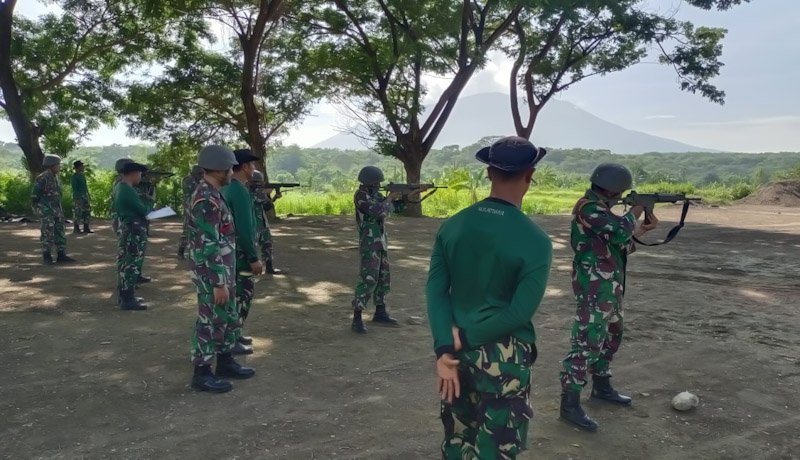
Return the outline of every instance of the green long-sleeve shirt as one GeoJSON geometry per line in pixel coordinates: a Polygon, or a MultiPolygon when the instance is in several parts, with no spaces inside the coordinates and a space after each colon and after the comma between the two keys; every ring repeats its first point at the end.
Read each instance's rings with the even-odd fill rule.
{"type": "Polygon", "coordinates": [[[428,311],[436,355],[455,352],[451,325],[457,325],[464,349],[473,349],[487,343],[496,342],[510,335],[529,343],[536,341],[532,318],[543,298],[549,274],[552,257],[552,244],[547,234],[515,206],[503,200],[488,198],[459,212],[442,224],[437,235],[432,253],[426,292],[428,311]]]}
{"type": "Polygon", "coordinates": [[[120,182],[114,187],[113,198],[113,209],[121,223],[126,224],[136,220],[144,220],[151,209],[147,206],[143,204],[136,190],[125,182],[120,182]]]}
{"type": "Polygon", "coordinates": [[[256,233],[254,207],[253,200],[247,187],[236,179],[233,179],[230,184],[225,186],[221,190],[222,195],[227,203],[233,217],[236,233],[237,267],[248,267],[250,263],[255,262],[259,260],[255,242],[256,233]]]}
{"type": "Polygon", "coordinates": [[[83,173],[74,173],[71,178],[71,182],[73,199],[80,198],[84,197],[88,195],[88,188],[87,184],[86,177],[83,173]]]}

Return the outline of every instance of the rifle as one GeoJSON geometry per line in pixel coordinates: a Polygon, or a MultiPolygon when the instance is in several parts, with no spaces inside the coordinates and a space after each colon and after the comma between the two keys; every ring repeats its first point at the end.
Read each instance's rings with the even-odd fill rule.
{"type": "Polygon", "coordinates": [[[636,242],[645,246],[656,246],[668,243],[676,236],[685,223],[685,219],[691,202],[701,201],[701,198],[687,198],[685,193],[672,194],[664,193],[656,193],[648,194],[631,191],[628,195],[614,203],[611,203],[612,206],[616,204],[622,204],[626,206],[640,206],[644,208],[645,212],[645,224],[650,224],[648,214],[652,213],[656,203],[676,203],[681,201],[684,203],[679,224],[671,229],[664,241],[656,243],[644,243],[634,236],[633,238],[636,242]]]}
{"type": "Polygon", "coordinates": [[[255,188],[273,189],[280,193],[280,188],[287,188],[302,187],[301,183],[260,183],[252,183],[251,186],[255,188]]]}
{"type": "Polygon", "coordinates": [[[434,184],[419,184],[415,183],[405,184],[397,184],[391,182],[380,189],[389,192],[395,192],[400,193],[404,196],[404,200],[410,203],[420,203],[437,191],[439,189],[449,188],[446,186],[437,186],[434,184]],[[420,197],[419,201],[408,201],[405,197],[413,192],[421,189],[424,186],[426,190],[430,190],[430,192],[420,197]]]}
{"type": "Polygon", "coordinates": [[[149,176],[153,176],[157,178],[170,177],[174,176],[175,174],[171,172],[166,171],[148,170],[142,175],[149,176]]]}

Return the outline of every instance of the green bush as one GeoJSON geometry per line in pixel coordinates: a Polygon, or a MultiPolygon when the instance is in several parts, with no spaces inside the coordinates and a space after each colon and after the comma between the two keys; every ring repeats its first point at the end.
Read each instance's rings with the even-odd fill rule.
{"type": "Polygon", "coordinates": [[[32,187],[30,180],[26,172],[19,172],[17,173],[0,173],[0,204],[7,212],[15,214],[31,214],[30,198],[32,187]]]}

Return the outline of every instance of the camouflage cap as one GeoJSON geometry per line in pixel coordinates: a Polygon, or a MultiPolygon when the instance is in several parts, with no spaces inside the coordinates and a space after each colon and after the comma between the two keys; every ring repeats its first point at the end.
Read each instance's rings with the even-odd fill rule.
{"type": "Polygon", "coordinates": [[[45,155],[42,164],[45,168],[48,168],[57,165],[61,163],[61,158],[55,155],[47,154],[49,155],[45,155]]]}
{"type": "Polygon", "coordinates": [[[224,171],[229,169],[238,164],[238,162],[233,151],[227,147],[219,145],[209,145],[202,148],[198,154],[198,165],[206,170],[211,170],[224,171]]]}
{"type": "Polygon", "coordinates": [[[490,146],[485,147],[478,151],[475,156],[477,160],[492,167],[509,172],[515,172],[524,171],[534,167],[547,154],[547,150],[543,148],[534,146],[531,142],[524,138],[516,136],[508,136],[497,140],[490,146]]]}
{"type": "Polygon", "coordinates": [[[191,170],[191,174],[194,175],[198,175],[203,174],[204,170],[203,168],[196,164],[192,166],[191,170]]]}
{"type": "Polygon", "coordinates": [[[121,158],[123,159],[118,159],[115,163],[115,171],[119,173],[121,173],[123,168],[125,164],[133,162],[134,161],[128,158],[121,158]]]}

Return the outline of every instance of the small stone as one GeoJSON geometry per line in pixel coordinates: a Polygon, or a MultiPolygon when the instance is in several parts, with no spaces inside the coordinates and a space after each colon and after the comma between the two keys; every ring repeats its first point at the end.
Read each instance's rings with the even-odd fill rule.
{"type": "Polygon", "coordinates": [[[685,392],[680,393],[673,398],[671,403],[673,408],[679,411],[688,411],[698,406],[699,402],[699,398],[695,395],[687,391],[683,391],[685,392]]]}
{"type": "Polygon", "coordinates": [[[423,323],[423,318],[419,316],[409,316],[407,320],[408,324],[413,325],[422,325],[423,323]]]}
{"type": "Polygon", "coordinates": [[[650,393],[643,392],[639,394],[644,397],[649,397],[650,395],[650,393]]]}

